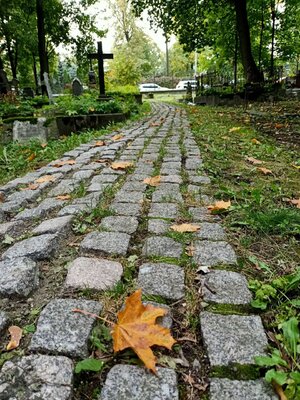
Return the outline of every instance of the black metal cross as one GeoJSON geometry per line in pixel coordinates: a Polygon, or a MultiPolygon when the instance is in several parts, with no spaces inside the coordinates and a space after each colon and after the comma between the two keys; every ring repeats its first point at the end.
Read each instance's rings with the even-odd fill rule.
{"type": "Polygon", "coordinates": [[[113,59],[113,54],[109,53],[103,53],[102,46],[102,41],[98,42],[98,49],[97,53],[94,53],[88,54],[88,59],[92,60],[93,59],[97,59],[98,63],[98,70],[99,82],[100,98],[105,96],[105,90],[104,69],[104,59],[113,59]]]}

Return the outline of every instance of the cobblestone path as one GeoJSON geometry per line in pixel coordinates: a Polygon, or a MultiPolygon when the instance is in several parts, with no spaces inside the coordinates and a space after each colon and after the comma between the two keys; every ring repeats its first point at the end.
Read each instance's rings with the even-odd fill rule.
{"type": "Polygon", "coordinates": [[[245,277],[236,271],[236,257],[217,216],[210,215],[205,206],[213,201],[205,195],[205,189],[210,183],[209,177],[204,174],[202,160],[184,111],[171,106],[154,104],[151,116],[133,126],[98,139],[105,141],[105,146],[97,145],[96,140],[65,153],[61,165],[57,161],[4,185],[0,190],[5,200],[0,206],[0,239],[7,243],[1,245],[0,278],[0,314],[1,348],[8,342],[7,326],[12,325],[27,326],[21,349],[14,358],[5,362],[0,372],[0,400],[59,400],[92,398],[83,394],[79,398],[73,388],[78,384],[78,377],[74,378],[74,363],[89,356],[89,338],[96,322],[93,317],[72,312],[76,308],[100,315],[105,305],[95,299],[95,293],[108,291],[125,280],[125,257],[136,255],[137,259],[133,273],[135,287],[141,287],[145,294],[163,299],[169,312],[162,322],[171,328],[173,312],[179,307],[184,310],[189,291],[188,274],[201,266],[209,266],[211,272],[201,276],[197,283],[202,302],[194,317],[200,319],[200,327],[197,331],[197,340],[204,353],[191,364],[186,360],[186,378],[191,370],[201,384],[209,383],[205,397],[189,397],[183,387],[194,383],[178,378],[180,374],[171,368],[158,367],[158,378],[141,367],[117,362],[109,371],[102,386],[98,388],[98,400],[174,400],[178,399],[243,400],[273,400],[277,398],[263,380],[241,378],[241,372],[253,364],[253,357],[265,353],[267,341],[260,317],[251,313],[251,297],[245,277]],[[180,240],[180,236],[170,234],[170,224],[188,220],[200,224],[200,231],[189,235],[189,242],[180,240]],[[133,161],[134,167],[126,171],[113,169],[108,165],[112,161],[133,161]],[[161,184],[153,189],[142,182],[144,178],[161,174],[161,184]],[[85,232],[83,216],[95,215],[100,223],[85,232]],[[201,376],[209,364],[214,374],[204,383],[201,376]],[[188,257],[186,253],[186,245],[193,248],[188,257]],[[14,238],[13,242],[8,244],[7,238],[14,238]]]}

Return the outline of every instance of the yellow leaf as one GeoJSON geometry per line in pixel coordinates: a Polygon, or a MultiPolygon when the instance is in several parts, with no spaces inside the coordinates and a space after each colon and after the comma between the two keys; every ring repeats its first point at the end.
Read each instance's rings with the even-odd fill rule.
{"type": "Polygon", "coordinates": [[[262,143],[255,138],[254,138],[250,141],[254,144],[257,144],[258,145],[262,143]]]}
{"type": "Polygon", "coordinates": [[[269,169],[261,167],[258,168],[257,169],[257,170],[262,172],[262,173],[266,175],[274,173],[269,169]]]}
{"type": "Polygon", "coordinates": [[[76,161],[74,160],[66,160],[62,161],[55,162],[52,164],[50,164],[54,167],[61,167],[65,165],[72,165],[76,164],[76,161]]]}
{"type": "Polygon", "coordinates": [[[296,169],[300,170],[300,165],[291,164],[292,167],[296,169]]]}
{"type": "Polygon", "coordinates": [[[120,161],[118,162],[114,162],[111,164],[111,168],[115,170],[123,170],[131,167],[135,165],[134,164],[133,162],[124,161],[120,161]]]}
{"type": "Polygon", "coordinates": [[[176,341],[172,337],[168,329],[156,324],[156,319],[165,315],[167,310],[155,307],[149,304],[143,305],[141,301],[142,290],[138,290],[126,299],[125,308],[118,313],[118,321],[114,326],[112,331],[113,343],[113,347],[115,352],[121,351],[127,348],[132,348],[137,355],[144,363],[147,368],[156,373],[155,365],[156,359],[150,347],[156,345],[165,347],[171,350],[176,341]]]}
{"type": "Polygon", "coordinates": [[[56,199],[61,200],[70,200],[71,198],[71,196],[69,195],[60,195],[56,196],[56,199]]]}
{"type": "Polygon", "coordinates": [[[53,182],[57,179],[54,176],[50,175],[46,175],[44,176],[43,176],[39,178],[34,182],[38,183],[53,182]]]}
{"type": "Polygon", "coordinates": [[[27,161],[32,161],[36,158],[36,154],[34,153],[32,153],[27,159],[27,161]]]}
{"type": "Polygon", "coordinates": [[[229,132],[233,132],[241,130],[241,127],[234,127],[230,129],[229,128],[229,132]]]}
{"type": "Polygon", "coordinates": [[[143,180],[143,184],[144,183],[150,186],[156,187],[160,185],[161,181],[161,177],[159,174],[158,176],[150,177],[143,180]]]}
{"type": "Polygon", "coordinates": [[[297,208],[300,208],[300,198],[298,199],[294,199],[290,200],[290,203],[294,205],[296,205],[297,208]]]}
{"type": "Polygon", "coordinates": [[[105,146],[105,142],[103,141],[97,141],[94,145],[93,147],[100,147],[105,146]]]}
{"type": "Polygon", "coordinates": [[[246,157],[246,161],[247,161],[252,164],[255,165],[259,165],[263,163],[263,161],[256,159],[252,157],[246,157]]]}
{"type": "Polygon", "coordinates": [[[187,232],[197,232],[200,228],[200,226],[199,225],[184,223],[183,224],[173,225],[171,227],[172,230],[176,232],[182,232],[180,233],[187,232]]]}
{"type": "Polygon", "coordinates": [[[123,138],[125,136],[122,134],[118,134],[112,137],[113,142],[114,141],[117,141],[123,138]]]}
{"type": "Polygon", "coordinates": [[[18,347],[20,343],[20,341],[22,337],[22,329],[17,326],[10,326],[8,329],[9,332],[11,337],[10,341],[6,347],[6,349],[7,351],[12,350],[18,347]]]}
{"type": "Polygon", "coordinates": [[[228,209],[231,207],[231,201],[217,201],[212,205],[207,206],[208,210],[213,211],[227,210],[228,209]]]}

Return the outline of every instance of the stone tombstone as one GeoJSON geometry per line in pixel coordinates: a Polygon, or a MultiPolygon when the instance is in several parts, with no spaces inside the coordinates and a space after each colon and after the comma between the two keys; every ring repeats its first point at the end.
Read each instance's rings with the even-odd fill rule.
{"type": "Polygon", "coordinates": [[[30,87],[24,87],[22,91],[23,94],[23,98],[34,98],[35,96],[34,90],[30,87]]]}
{"type": "Polygon", "coordinates": [[[44,80],[46,87],[48,95],[50,105],[51,103],[52,105],[54,101],[53,100],[53,95],[49,80],[49,77],[47,72],[44,72],[44,80]]]}
{"type": "Polygon", "coordinates": [[[38,139],[41,143],[45,143],[47,141],[48,129],[45,125],[46,123],[46,118],[38,118],[36,123],[31,124],[30,121],[14,121],[13,126],[13,140],[20,143],[24,143],[28,142],[32,139],[38,139]]]}
{"type": "Polygon", "coordinates": [[[90,70],[88,74],[89,82],[90,85],[96,85],[97,81],[96,83],[96,75],[94,71],[92,70],[90,70]]]}
{"type": "Polygon", "coordinates": [[[77,78],[75,78],[72,83],[72,92],[73,96],[78,96],[82,95],[83,91],[83,87],[79,79],[77,78]]]}

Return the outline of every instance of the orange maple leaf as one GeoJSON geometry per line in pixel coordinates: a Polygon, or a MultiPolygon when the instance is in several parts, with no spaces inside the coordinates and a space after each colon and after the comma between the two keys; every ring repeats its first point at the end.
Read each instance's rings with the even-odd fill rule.
{"type": "Polygon", "coordinates": [[[34,182],[38,183],[53,182],[57,179],[53,176],[51,175],[45,175],[39,178],[34,182]]]}
{"type": "Polygon", "coordinates": [[[69,200],[71,199],[71,195],[67,194],[68,195],[60,195],[56,196],[56,199],[61,200],[69,200]]]}
{"type": "Polygon", "coordinates": [[[141,301],[142,291],[139,289],[126,299],[125,308],[118,313],[118,322],[114,326],[112,332],[114,352],[122,351],[127,348],[132,348],[137,355],[144,363],[147,368],[156,373],[155,365],[156,359],[150,347],[156,345],[165,347],[171,350],[176,341],[172,337],[169,329],[163,327],[155,323],[157,318],[166,314],[166,310],[149,304],[143,305],[141,301]]]}
{"type": "Polygon", "coordinates": [[[21,339],[22,337],[22,329],[17,326],[10,326],[8,329],[9,332],[11,336],[10,342],[8,344],[6,348],[7,351],[12,350],[18,347],[21,339]]]}
{"type": "Polygon", "coordinates": [[[266,168],[261,167],[256,169],[258,170],[263,173],[263,174],[268,175],[273,173],[271,170],[266,168]]]}
{"type": "Polygon", "coordinates": [[[52,164],[50,164],[54,167],[61,167],[65,165],[73,165],[77,162],[74,160],[66,160],[62,161],[55,162],[52,164]]]}
{"type": "Polygon", "coordinates": [[[116,134],[118,135],[114,135],[112,138],[113,141],[117,141],[123,138],[125,136],[122,134],[116,134]]]}
{"type": "Polygon", "coordinates": [[[180,233],[187,232],[195,232],[199,231],[200,227],[199,225],[194,224],[182,223],[184,224],[172,225],[170,229],[176,232],[182,232],[180,233]]]}
{"type": "Polygon", "coordinates": [[[224,201],[217,201],[212,205],[210,205],[207,207],[211,212],[215,211],[226,210],[230,208],[231,206],[231,201],[229,200],[228,202],[224,201]]]}
{"type": "Polygon", "coordinates": [[[246,161],[247,161],[252,164],[255,165],[259,165],[263,163],[263,161],[256,159],[252,157],[246,157],[246,161]]]}
{"type": "Polygon", "coordinates": [[[97,141],[94,145],[93,147],[101,147],[105,145],[105,142],[103,141],[97,141]]]}
{"type": "Polygon", "coordinates": [[[300,208],[300,198],[298,199],[291,199],[290,202],[291,204],[296,205],[297,208],[300,208]]]}
{"type": "Polygon", "coordinates": [[[30,183],[27,187],[20,188],[21,191],[31,190],[35,190],[39,188],[39,184],[30,183]]]}
{"type": "Polygon", "coordinates": [[[258,145],[262,143],[255,138],[254,138],[250,141],[254,144],[257,144],[258,145]]]}

